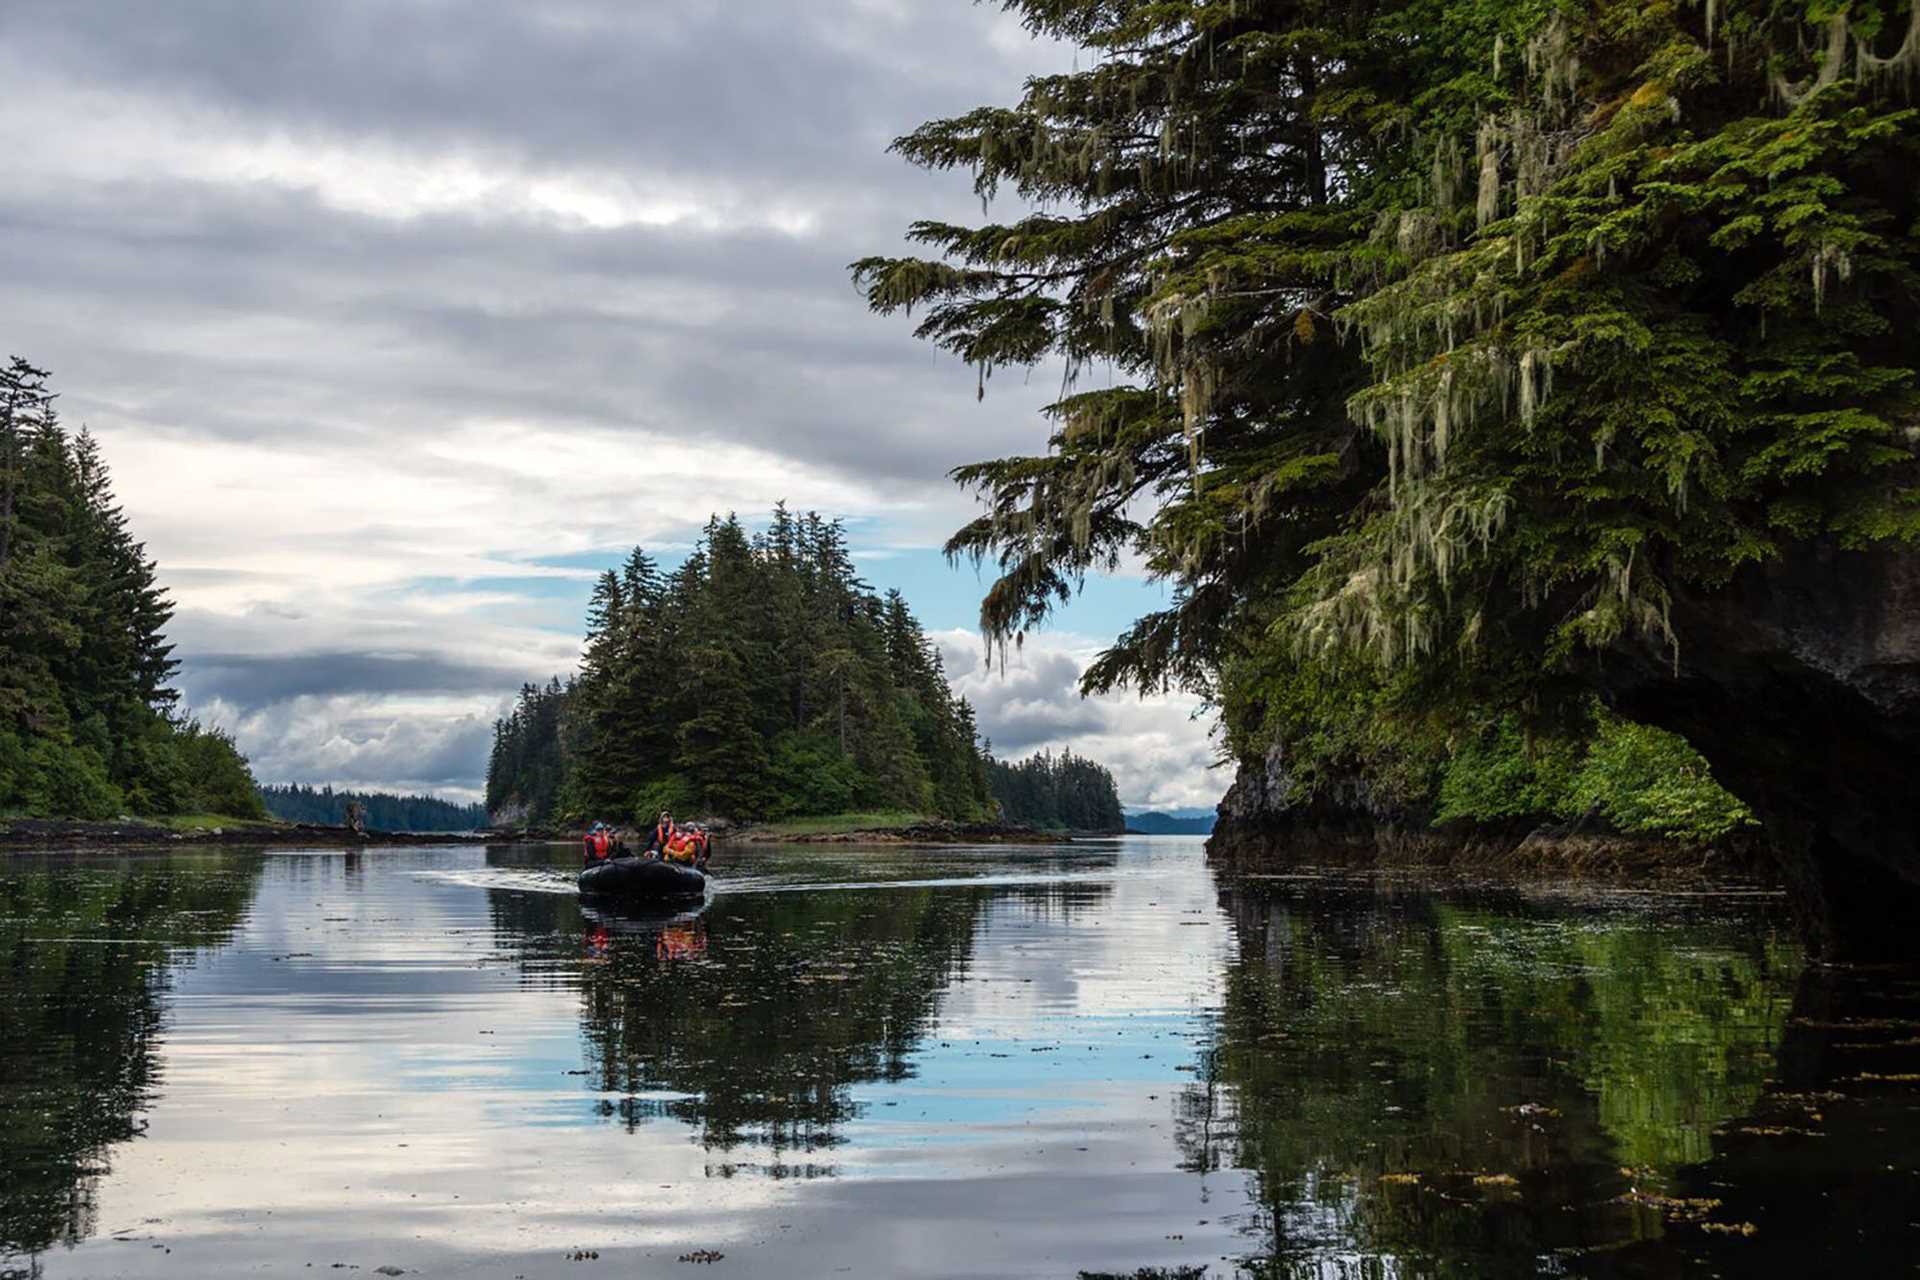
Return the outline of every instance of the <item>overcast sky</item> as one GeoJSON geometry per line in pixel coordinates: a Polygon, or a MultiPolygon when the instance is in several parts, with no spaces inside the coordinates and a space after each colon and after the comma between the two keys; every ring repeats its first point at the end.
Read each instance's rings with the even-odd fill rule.
{"type": "Polygon", "coordinates": [[[888,141],[925,120],[1016,97],[1024,76],[1071,65],[1072,51],[1036,43],[1000,9],[959,0],[331,0],[327,2],[10,0],[0,7],[0,348],[52,369],[67,419],[99,434],[124,503],[174,596],[182,688],[201,715],[236,730],[261,779],[477,794],[493,719],[521,682],[573,669],[590,579],[637,541],[669,561],[715,509],[755,520],[777,499],[847,519],[865,578],[907,592],[1002,757],[1066,743],[1111,765],[1129,805],[1213,804],[1225,784],[1191,699],[1080,701],[1073,686],[1089,655],[1163,592],[1135,579],[1101,581],[1004,675],[986,668],[973,626],[982,581],[939,560],[937,545],[973,508],[943,477],[954,464],[1040,447],[1050,375],[1000,374],[977,404],[972,372],[865,310],[844,268],[856,256],[893,250],[914,217],[978,217],[965,174],[925,174],[886,154],[888,141]]]}

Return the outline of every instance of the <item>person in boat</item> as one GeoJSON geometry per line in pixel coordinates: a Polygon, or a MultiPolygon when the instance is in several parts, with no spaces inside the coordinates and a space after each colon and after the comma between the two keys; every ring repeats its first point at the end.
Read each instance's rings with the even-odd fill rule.
{"type": "Polygon", "coordinates": [[[613,834],[604,822],[595,822],[584,837],[584,864],[591,865],[605,861],[615,855],[617,847],[613,834]]]}
{"type": "Polygon", "coordinates": [[[667,846],[679,831],[669,810],[664,809],[660,812],[645,852],[650,857],[664,856],[667,846]]]}
{"type": "Polygon", "coordinates": [[[662,850],[662,857],[667,861],[690,866],[695,865],[700,859],[703,843],[696,828],[678,828],[662,850]]]}

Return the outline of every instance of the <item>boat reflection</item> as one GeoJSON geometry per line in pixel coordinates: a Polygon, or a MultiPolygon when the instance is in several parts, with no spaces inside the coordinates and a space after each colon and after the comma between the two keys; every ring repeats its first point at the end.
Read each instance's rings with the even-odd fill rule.
{"type": "Polygon", "coordinates": [[[614,936],[652,938],[656,959],[663,961],[690,959],[705,955],[707,950],[707,930],[703,917],[708,905],[704,904],[691,910],[669,910],[623,909],[583,904],[580,912],[586,927],[584,938],[584,953],[588,962],[605,963],[612,957],[614,936]]]}

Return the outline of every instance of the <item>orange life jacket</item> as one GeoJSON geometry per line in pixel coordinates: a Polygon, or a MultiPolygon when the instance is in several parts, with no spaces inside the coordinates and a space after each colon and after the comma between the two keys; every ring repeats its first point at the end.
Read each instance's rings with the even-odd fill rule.
{"type": "Polygon", "coordinates": [[[657,825],[654,837],[654,843],[661,851],[665,851],[670,841],[678,835],[678,829],[672,822],[662,825],[657,825]]]}
{"type": "Polygon", "coordinates": [[[610,836],[604,829],[593,833],[589,838],[594,856],[598,859],[604,859],[608,856],[610,845],[610,836]]]}
{"type": "Polygon", "coordinates": [[[670,859],[677,862],[691,862],[694,856],[695,844],[693,838],[684,833],[676,833],[665,847],[665,855],[670,859]]]}

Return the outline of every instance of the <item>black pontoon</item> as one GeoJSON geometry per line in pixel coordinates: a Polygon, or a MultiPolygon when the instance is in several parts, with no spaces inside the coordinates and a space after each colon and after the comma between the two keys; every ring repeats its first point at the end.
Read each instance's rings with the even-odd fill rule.
{"type": "Polygon", "coordinates": [[[582,895],[634,903],[676,904],[698,902],[705,897],[708,876],[695,868],[656,859],[622,857],[595,864],[581,871],[578,882],[582,895]]]}

